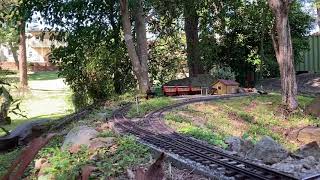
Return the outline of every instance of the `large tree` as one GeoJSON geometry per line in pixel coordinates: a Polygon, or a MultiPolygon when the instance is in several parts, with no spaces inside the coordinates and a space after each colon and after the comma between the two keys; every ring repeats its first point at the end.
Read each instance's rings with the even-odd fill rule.
{"type": "Polygon", "coordinates": [[[204,68],[200,60],[199,41],[199,36],[198,38],[199,30],[199,15],[197,11],[199,6],[199,1],[197,0],[187,0],[183,2],[184,8],[184,13],[183,11],[184,19],[184,28],[186,36],[187,48],[187,55],[189,71],[189,76],[196,76],[199,74],[203,74],[204,72],[204,68]]]}
{"type": "Polygon", "coordinates": [[[277,61],[279,65],[282,93],[282,101],[285,106],[287,106],[288,110],[292,111],[297,109],[298,105],[297,96],[297,87],[296,78],[293,60],[294,60],[293,53],[291,36],[291,32],[289,22],[289,17],[288,17],[290,9],[290,5],[292,4],[292,0],[268,0],[268,4],[274,15],[275,19],[274,24],[274,28],[272,33],[272,37],[274,49],[276,56],[277,61]]]}
{"type": "Polygon", "coordinates": [[[18,58],[19,62],[19,70],[20,84],[21,88],[25,89],[28,85],[27,72],[27,68],[26,47],[26,35],[25,33],[26,23],[29,18],[31,18],[33,12],[30,5],[30,1],[23,0],[19,1],[13,0],[4,0],[6,1],[1,1],[1,3],[0,8],[2,13],[1,13],[0,17],[3,21],[4,22],[15,25],[16,26],[19,33],[19,54],[18,58]]]}
{"type": "Polygon", "coordinates": [[[120,0],[120,5],[124,35],[125,42],[130,59],[132,63],[134,73],[137,78],[139,86],[140,93],[145,93],[149,87],[150,84],[148,74],[148,49],[146,33],[146,19],[143,6],[143,0],[137,0],[132,8],[132,12],[134,21],[135,35],[136,42],[134,42],[130,17],[129,5],[128,0],[120,0]]]}

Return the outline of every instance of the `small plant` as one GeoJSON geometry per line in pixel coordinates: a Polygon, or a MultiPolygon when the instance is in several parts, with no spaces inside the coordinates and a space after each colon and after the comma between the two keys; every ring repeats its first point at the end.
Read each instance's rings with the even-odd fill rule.
{"type": "Polygon", "coordinates": [[[48,159],[49,164],[50,162],[50,166],[43,171],[46,173],[52,175],[58,179],[75,179],[79,174],[81,167],[85,165],[88,161],[89,157],[89,154],[86,147],[82,146],[80,151],[74,154],[72,154],[68,151],[61,151],[60,148],[56,147],[48,149],[48,152],[49,150],[51,156],[48,159]]]}
{"type": "Polygon", "coordinates": [[[203,140],[206,141],[211,144],[220,146],[221,147],[226,148],[227,146],[224,142],[224,137],[223,137],[220,135],[216,134],[211,131],[210,130],[197,127],[191,125],[188,127],[186,127],[179,130],[181,132],[184,134],[189,135],[197,139],[203,140]]]}
{"type": "Polygon", "coordinates": [[[104,158],[100,160],[95,164],[100,172],[95,176],[100,176],[100,178],[111,177],[115,177],[121,173],[129,167],[133,166],[134,165],[144,163],[148,158],[150,154],[149,155],[149,150],[145,146],[138,144],[138,142],[133,137],[129,136],[124,136],[126,137],[122,137],[117,140],[117,148],[115,152],[110,154],[110,152],[105,152],[110,155],[108,155],[104,158]]]}
{"type": "Polygon", "coordinates": [[[114,135],[114,133],[112,131],[108,130],[101,132],[98,134],[98,137],[113,137],[114,135]]]}
{"type": "Polygon", "coordinates": [[[165,117],[165,120],[172,121],[180,123],[185,122],[190,122],[190,120],[189,120],[184,117],[183,116],[172,113],[168,113],[165,117]]]}

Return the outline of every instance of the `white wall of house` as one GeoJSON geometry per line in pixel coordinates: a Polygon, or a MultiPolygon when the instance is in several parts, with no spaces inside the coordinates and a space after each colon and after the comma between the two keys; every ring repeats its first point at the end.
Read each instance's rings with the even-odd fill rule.
{"type": "MultiPolygon", "coordinates": [[[[46,60],[32,47],[50,47],[51,43],[48,39],[45,39],[42,41],[39,39],[35,37],[30,33],[28,33],[25,35],[29,38],[26,39],[26,44],[27,50],[26,55],[27,53],[27,61],[30,62],[43,62],[46,60]]],[[[3,61],[14,62],[14,60],[11,49],[7,46],[3,44],[1,45],[0,43],[0,61],[3,61]]],[[[20,53],[18,52],[17,52],[18,54],[20,53]]]]}

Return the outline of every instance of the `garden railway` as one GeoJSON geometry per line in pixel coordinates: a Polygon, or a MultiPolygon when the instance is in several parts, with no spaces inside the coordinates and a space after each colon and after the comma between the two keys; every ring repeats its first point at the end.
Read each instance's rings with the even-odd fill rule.
{"type": "MultiPolygon", "coordinates": [[[[179,134],[170,129],[163,124],[160,119],[163,113],[171,110],[177,107],[192,103],[207,101],[222,98],[237,97],[234,95],[230,95],[226,96],[219,96],[196,98],[182,101],[167,107],[162,108],[145,116],[142,123],[129,121],[124,115],[122,109],[114,113],[115,124],[116,128],[119,128],[121,132],[133,134],[143,142],[157,147],[166,152],[170,152],[208,167],[213,171],[223,172],[223,177],[228,178],[232,177],[236,179],[269,179],[273,180],[290,179],[298,179],[298,178],[285,173],[280,172],[270,168],[252,163],[235,156],[226,153],[213,146],[208,145],[179,134]]],[[[317,179],[320,175],[315,175],[304,179],[317,179]]]]}

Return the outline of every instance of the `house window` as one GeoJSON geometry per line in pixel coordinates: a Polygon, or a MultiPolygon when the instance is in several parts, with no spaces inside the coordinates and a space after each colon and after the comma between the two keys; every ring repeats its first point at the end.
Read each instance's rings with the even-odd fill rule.
{"type": "Polygon", "coordinates": [[[221,90],[221,86],[218,86],[218,90],[221,90]]]}
{"type": "Polygon", "coordinates": [[[32,55],[32,51],[29,51],[28,53],[28,57],[32,57],[33,53],[32,55]]]}

